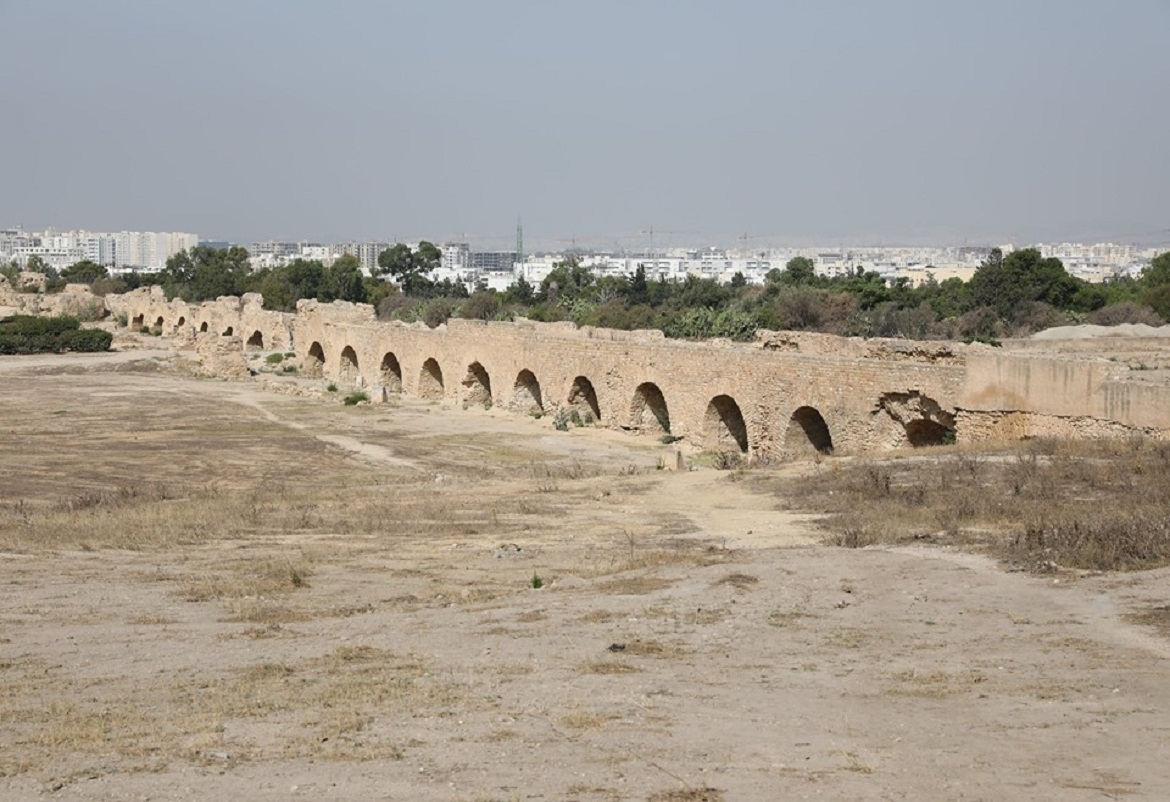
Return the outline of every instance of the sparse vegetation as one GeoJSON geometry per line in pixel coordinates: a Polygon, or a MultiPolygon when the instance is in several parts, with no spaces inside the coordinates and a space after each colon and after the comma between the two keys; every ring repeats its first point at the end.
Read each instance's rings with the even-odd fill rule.
{"type": "Polygon", "coordinates": [[[285,356],[281,353],[270,353],[265,359],[266,363],[270,365],[277,365],[283,362],[285,356]]]}
{"type": "Polygon", "coordinates": [[[369,402],[369,396],[367,392],[363,391],[353,391],[344,398],[344,404],[347,406],[354,406],[360,404],[369,402]]]}
{"type": "Polygon", "coordinates": [[[1034,570],[1057,569],[1128,570],[1170,565],[1170,443],[1136,439],[1080,442],[1037,440],[994,451],[954,450],[926,458],[861,460],[850,465],[833,464],[832,468],[786,485],[783,493],[799,500],[796,506],[824,511],[830,542],[852,548],[890,542],[933,541],[957,543],[981,549],[1034,570]]]}

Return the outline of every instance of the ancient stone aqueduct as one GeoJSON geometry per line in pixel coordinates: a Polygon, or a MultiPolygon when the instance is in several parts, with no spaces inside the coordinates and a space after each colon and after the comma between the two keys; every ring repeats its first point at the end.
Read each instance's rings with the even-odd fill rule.
{"type": "MultiPolygon", "coordinates": [[[[582,422],[662,437],[666,433],[692,446],[760,455],[873,450],[940,443],[953,437],[966,441],[1042,436],[1101,436],[1139,432],[1162,438],[1170,437],[1170,387],[1165,382],[1136,380],[1131,371],[1090,351],[1037,352],[1023,343],[1004,349],[981,345],[852,339],[796,332],[763,332],[751,343],[669,341],[656,331],[629,332],[526,321],[486,322],[454,319],[434,330],[422,324],[378,321],[370,305],[300,301],[295,314],[266,311],[258,294],[197,304],[167,300],[158,287],[105,298],[108,310],[134,328],[145,326],[224,352],[255,350],[296,352],[303,373],[335,382],[343,389],[362,386],[376,403],[397,392],[468,407],[473,405],[503,407],[521,414],[562,412],[582,422]]],[[[1138,345],[1161,350],[1163,341],[1138,345]]]]}

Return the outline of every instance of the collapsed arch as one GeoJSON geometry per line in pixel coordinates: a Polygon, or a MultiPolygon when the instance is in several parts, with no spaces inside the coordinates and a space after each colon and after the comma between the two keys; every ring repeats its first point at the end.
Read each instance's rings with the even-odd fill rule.
{"type": "Polygon", "coordinates": [[[466,389],[464,394],[463,405],[464,409],[474,405],[490,408],[492,401],[490,378],[486,370],[477,360],[470,365],[462,383],[466,389]]]}
{"type": "Polygon", "coordinates": [[[668,408],[664,397],[659,387],[654,383],[646,382],[636,388],[630,410],[631,428],[641,432],[653,434],[669,434],[671,429],[668,408]]]}
{"type": "Polygon", "coordinates": [[[379,374],[382,386],[389,392],[401,393],[402,389],[402,375],[400,363],[394,353],[388,351],[384,356],[381,362],[379,374]]]}
{"type": "Polygon", "coordinates": [[[229,326],[222,332],[222,336],[233,336],[234,332],[234,328],[232,326],[229,326]]]}
{"type": "Polygon", "coordinates": [[[533,372],[524,368],[517,376],[513,389],[511,407],[516,410],[525,413],[543,412],[543,406],[540,385],[533,372]]]}
{"type": "Polygon", "coordinates": [[[441,400],[444,394],[444,383],[442,371],[437,361],[430,357],[424,363],[420,372],[418,388],[418,394],[420,398],[432,400],[441,400]]]}
{"type": "Polygon", "coordinates": [[[784,446],[786,452],[795,453],[814,451],[823,454],[831,454],[833,450],[832,438],[828,427],[821,413],[815,407],[803,406],[795,410],[791,417],[785,435],[784,446]]]}
{"type": "Polygon", "coordinates": [[[704,419],[704,449],[712,451],[736,451],[747,454],[749,447],[746,424],[738,404],[729,395],[718,395],[709,402],[704,419]]]}
{"type": "Polygon", "coordinates": [[[325,357],[323,348],[319,342],[313,342],[309,349],[304,367],[305,374],[310,376],[317,377],[321,376],[323,372],[325,361],[325,357]]]}
{"type": "Polygon", "coordinates": [[[155,322],[155,327],[161,330],[164,327],[165,323],[163,316],[158,316],[155,322]]]}
{"type": "Polygon", "coordinates": [[[145,325],[144,322],[144,314],[138,314],[133,317],[131,321],[131,325],[136,328],[140,328],[145,325]]]}
{"type": "Polygon", "coordinates": [[[176,323],[176,328],[182,327],[186,322],[185,316],[180,316],[176,323]]]}
{"type": "Polygon", "coordinates": [[[203,321],[200,325],[199,331],[202,333],[205,333],[209,331],[209,325],[207,321],[203,321]]]}
{"type": "Polygon", "coordinates": [[[356,352],[352,346],[346,345],[341,352],[339,366],[339,377],[342,382],[349,384],[360,384],[361,378],[358,359],[356,352]]]}
{"type": "Polygon", "coordinates": [[[591,415],[593,420],[600,421],[601,417],[597,396],[591,381],[583,376],[577,376],[574,380],[568,396],[567,402],[570,409],[577,412],[582,418],[587,420],[586,416],[591,415]]]}
{"type": "Polygon", "coordinates": [[[247,341],[246,346],[252,348],[264,349],[264,340],[263,333],[256,329],[247,341]]]}
{"type": "Polygon", "coordinates": [[[926,419],[916,419],[905,424],[905,428],[907,439],[910,445],[915,448],[922,447],[942,445],[946,443],[954,429],[938,422],[926,419]]]}

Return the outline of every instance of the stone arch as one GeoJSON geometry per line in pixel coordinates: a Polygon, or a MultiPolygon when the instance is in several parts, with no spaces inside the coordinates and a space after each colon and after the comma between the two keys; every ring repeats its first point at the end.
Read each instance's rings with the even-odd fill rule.
{"type": "Polygon", "coordinates": [[[341,352],[339,364],[339,379],[346,384],[361,385],[361,377],[358,358],[355,350],[352,346],[346,345],[341,352]]]}
{"type": "Polygon", "coordinates": [[[533,372],[523,368],[517,376],[513,389],[511,407],[516,410],[525,413],[534,413],[543,412],[542,396],[539,382],[533,372]]]}
{"type": "Polygon", "coordinates": [[[418,394],[420,398],[432,400],[441,400],[444,394],[444,381],[442,371],[437,361],[433,358],[429,358],[424,363],[420,372],[418,388],[418,394]]]}
{"type": "Polygon", "coordinates": [[[263,333],[259,330],[255,330],[247,341],[246,345],[251,348],[264,349],[264,338],[263,333]]]}
{"type": "Polygon", "coordinates": [[[176,323],[176,328],[182,327],[186,322],[185,316],[180,316],[176,323]]]}
{"type": "Polygon", "coordinates": [[[234,335],[234,329],[232,326],[228,326],[222,333],[222,336],[225,336],[229,337],[234,335]]]}
{"type": "Polygon", "coordinates": [[[135,328],[140,328],[145,325],[144,320],[144,314],[138,314],[133,317],[131,321],[131,326],[135,328]]]}
{"type": "Polygon", "coordinates": [[[387,352],[382,359],[380,367],[380,377],[381,383],[388,392],[400,393],[403,387],[401,366],[395,354],[391,352],[387,352]]]}
{"type": "Polygon", "coordinates": [[[568,396],[568,405],[570,409],[577,412],[586,422],[590,422],[587,416],[591,416],[593,421],[601,421],[601,415],[597,396],[593,385],[589,379],[583,376],[577,376],[574,380],[568,396]]]}
{"type": "Polygon", "coordinates": [[[311,345],[309,349],[304,367],[305,374],[309,376],[317,377],[322,375],[325,363],[325,357],[323,348],[320,343],[315,341],[311,345]]]}
{"type": "Polygon", "coordinates": [[[203,321],[200,325],[199,330],[201,333],[205,333],[209,331],[209,325],[207,321],[203,321]]]}
{"type": "Polygon", "coordinates": [[[905,424],[905,429],[908,442],[911,446],[916,448],[921,447],[943,445],[948,441],[954,429],[943,424],[929,419],[916,419],[905,424]]]}
{"type": "Polygon", "coordinates": [[[809,406],[800,406],[791,416],[784,438],[785,452],[794,453],[813,451],[823,454],[832,454],[833,445],[830,431],[822,415],[816,408],[809,406]]]}
{"type": "Polygon", "coordinates": [[[490,377],[483,365],[477,361],[470,364],[462,383],[466,389],[464,393],[463,404],[464,409],[474,405],[490,408],[492,404],[492,395],[490,377]]]}
{"type": "Polygon", "coordinates": [[[165,324],[164,317],[160,315],[155,319],[154,327],[161,330],[165,324]]]}
{"type": "Polygon", "coordinates": [[[711,451],[736,451],[747,454],[749,447],[746,424],[739,406],[735,400],[727,395],[718,395],[709,402],[704,419],[704,449],[711,451]]]}
{"type": "Polygon", "coordinates": [[[636,388],[632,402],[630,412],[631,428],[638,431],[651,434],[669,434],[671,430],[669,413],[666,401],[659,387],[650,381],[641,384],[636,388]]]}

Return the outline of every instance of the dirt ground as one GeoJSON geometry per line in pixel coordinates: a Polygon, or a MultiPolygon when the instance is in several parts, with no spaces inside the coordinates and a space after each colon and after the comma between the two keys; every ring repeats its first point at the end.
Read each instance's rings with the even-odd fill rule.
{"type": "Polygon", "coordinates": [[[1038,576],[1009,572],[984,557],[935,546],[843,549],[823,545],[814,517],[777,491],[785,477],[822,469],[813,462],[785,466],[749,483],[710,468],[676,471],[673,447],[591,427],[557,433],[550,421],[397,398],[387,405],[345,407],[337,396],[300,397],[268,391],[259,383],[192,379],[163,352],[0,359],[0,799],[123,800],[684,800],[869,799],[950,800],[1170,799],[1170,638],[1130,617],[1166,604],[1170,569],[1131,574],[1038,576]]]}

